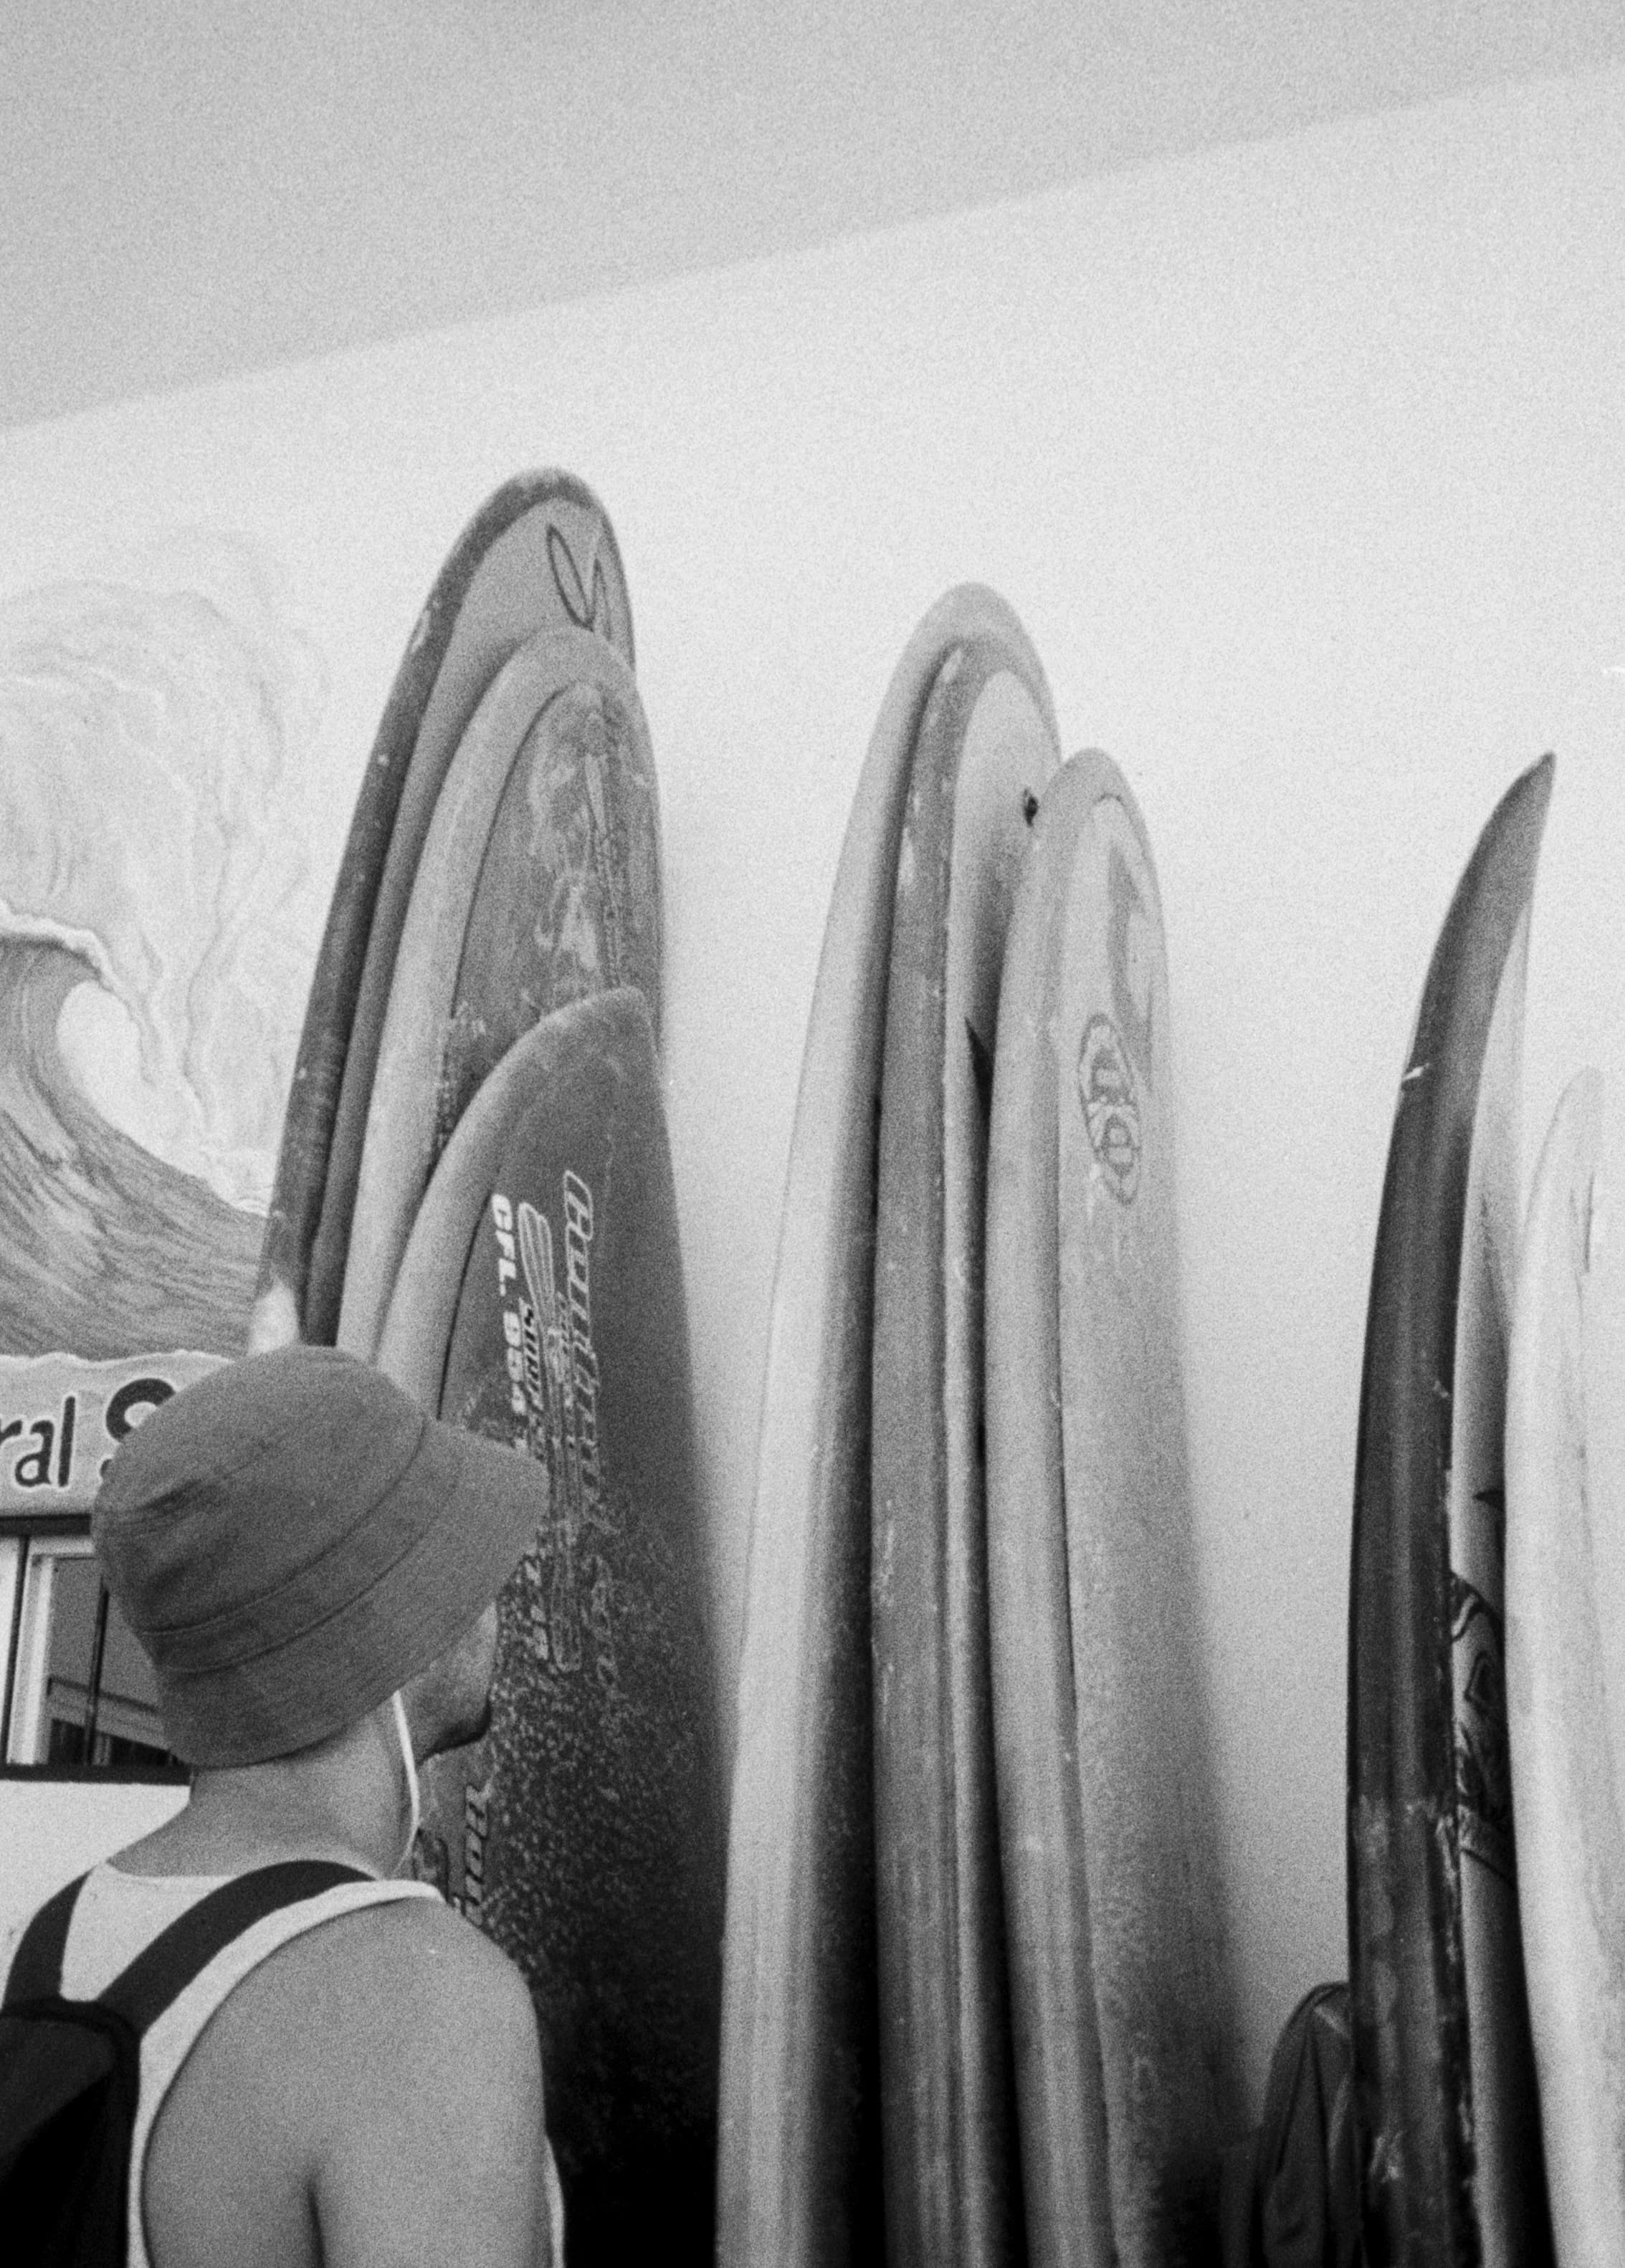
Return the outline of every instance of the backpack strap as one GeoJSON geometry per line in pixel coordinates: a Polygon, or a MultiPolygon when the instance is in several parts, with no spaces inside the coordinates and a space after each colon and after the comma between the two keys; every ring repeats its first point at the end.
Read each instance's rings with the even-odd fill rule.
{"type": "Polygon", "coordinates": [[[87,1874],[83,1874],[64,1885],[32,1918],[16,1948],[7,1979],[3,2006],[11,2008],[20,2002],[55,1996],[60,1992],[63,1959],[74,1907],[87,1874]]]}
{"type": "Polygon", "coordinates": [[[99,1996],[100,2005],[115,2010],[142,2035],[228,1945],[270,1915],[344,1883],[372,1880],[359,1869],[330,1861],[293,1860],[277,1863],[226,1881],[182,1914],[148,1945],[99,1996]]]}

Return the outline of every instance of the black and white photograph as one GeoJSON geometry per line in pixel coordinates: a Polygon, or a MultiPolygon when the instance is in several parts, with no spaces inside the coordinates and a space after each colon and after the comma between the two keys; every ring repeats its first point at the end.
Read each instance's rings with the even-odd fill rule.
{"type": "Polygon", "coordinates": [[[38,0],[0,28],[0,2253],[30,2268],[1625,2268],[1625,19],[1594,0],[1372,4],[827,0],[789,18],[747,0],[38,0]]]}

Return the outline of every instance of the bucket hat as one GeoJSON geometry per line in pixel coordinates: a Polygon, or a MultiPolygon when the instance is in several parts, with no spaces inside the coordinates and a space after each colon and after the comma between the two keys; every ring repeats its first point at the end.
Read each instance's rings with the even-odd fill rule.
{"type": "Polygon", "coordinates": [[[296,1345],[242,1359],[176,1393],[129,1436],[111,1459],[92,1512],[92,1538],[114,1597],[151,1665],[166,1732],[177,1755],[198,1766],[246,1765],[313,1746],[367,1714],[445,1650],[496,1596],[545,1519],[549,1499],[546,1470],[524,1454],[429,1417],[379,1371],[334,1348],[296,1345]]]}

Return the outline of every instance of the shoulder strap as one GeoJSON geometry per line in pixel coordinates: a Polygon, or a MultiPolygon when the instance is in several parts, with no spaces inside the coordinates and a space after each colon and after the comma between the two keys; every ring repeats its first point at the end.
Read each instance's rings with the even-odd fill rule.
{"type": "Polygon", "coordinates": [[[123,2015],[141,2035],[230,1943],[268,1916],[342,1884],[373,1879],[358,1869],[329,1861],[292,1860],[270,1866],[227,1881],[180,1916],[152,1940],[99,1996],[100,2004],[123,2015]]]}
{"type": "Polygon", "coordinates": [[[83,1874],[64,1885],[32,1918],[16,1948],[7,1979],[3,2006],[12,2007],[23,2001],[54,1996],[60,1992],[63,1958],[74,1906],[87,1875],[83,1874]]]}

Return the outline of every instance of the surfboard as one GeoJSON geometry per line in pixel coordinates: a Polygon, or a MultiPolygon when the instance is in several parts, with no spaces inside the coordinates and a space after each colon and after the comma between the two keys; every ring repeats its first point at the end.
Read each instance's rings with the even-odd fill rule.
{"type": "Polygon", "coordinates": [[[525,1028],[554,1008],[610,986],[637,985],[658,1025],[660,961],[658,792],[648,734],[632,674],[605,640],[573,628],[527,640],[492,680],[452,759],[429,828],[397,947],[358,1177],[336,1343],[366,1359],[373,1355],[412,1220],[435,1160],[476,1088],[525,1028]]]}
{"type": "Polygon", "coordinates": [[[875,1160],[889,952],[899,841],[920,717],[944,657],[965,641],[997,637],[1053,734],[1053,712],[1039,663],[1009,607],[989,590],[967,585],[948,593],[920,622],[891,676],[863,762],[836,875],[806,1040],[787,1175],[769,1324],[746,1588],[728,1859],[719,2183],[719,2254],[724,2268],[833,2268],[881,2258],[870,1653],[870,1424],[875,1160]]]}
{"type": "Polygon", "coordinates": [[[1518,1278],[1507,1390],[1506,1669],[1520,1907],[1553,2230],[1561,2268],[1600,2268],[1625,2258],[1625,1843],[1611,1742],[1592,1535],[1614,1508],[1599,1499],[1587,1443],[1584,1355],[1602,1089],[1596,1073],[1582,1072],[1564,1093],[1546,1141],[1531,1198],[1518,1278]]]}
{"type": "Polygon", "coordinates": [[[694,1462],[688,1342],[676,1209],[651,1021],[641,993],[624,988],[591,997],[546,1018],[503,1059],[446,1147],[415,1226],[380,1349],[384,1367],[419,1392],[439,1367],[439,1415],[541,1461],[551,1484],[548,1519],[503,1594],[491,1728],[484,1742],[427,1768],[422,1868],[521,1966],[537,2008],[551,2138],[564,2187],[572,2268],[654,2256],[695,2264],[713,2259],[724,1844],[713,1675],[703,1590],[703,1536],[694,1462]],[[443,1287],[423,1322],[412,1317],[419,1286],[443,1287]]]}
{"type": "Polygon", "coordinates": [[[1513,1855],[1502,1654],[1503,1439],[1508,1300],[1516,1243],[1518,1075],[1530,899],[1553,771],[1549,757],[1524,773],[1497,806],[1459,883],[1432,959],[1400,1087],[1378,1230],[1362,1388],[1352,1558],[1348,1771],[1348,1896],[1357,2102],[1367,2242],[1394,2263],[1528,2263],[1549,2257],[1513,1855]]]}
{"type": "Polygon", "coordinates": [[[1059,1333],[1067,1569],[1082,1822],[1117,2257],[1128,2268],[1207,2260],[1213,2247],[1221,2146],[1238,2127],[1208,1701],[1200,1669],[1193,1517],[1182,1371],[1170,1001],[1161,902],[1144,821],[1121,776],[1101,760],[1097,784],[1060,882],[1053,1041],[1058,1086],[1059,1333]]]}
{"type": "Polygon", "coordinates": [[[898,852],[888,985],[879,1146],[873,1367],[872,1546],[875,1815],[883,2134],[888,2259],[901,2264],[991,2263],[1015,2257],[1020,2204],[993,1778],[983,1465],[983,1295],[988,1117],[1001,964],[1011,904],[1038,795],[1059,758],[1040,698],[999,639],[966,639],[942,662],[920,725],[898,852]]]}
{"type": "MultiPolygon", "coordinates": [[[[552,1020],[543,1020],[521,1036],[480,1086],[447,1145],[451,1166],[441,1157],[419,1207],[395,1282],[374,1359],[393,1381],[432,1414],[439,1414],[449,1346],[469,1256],[512,1125],[541,1089],[557,1043],[552,1020]]],[[[440,1768],[433,1760],[425,1770],[432,1775],[440,1768]]]]}
{"type": "Polygon", "coordinates": [[[1012,2029],[1027,2254],[1031,2268],[1116,2268],[1107,2170],[1107,2129],[1089,1933],[1067,1565],[1059,1323],[1058,1156],[1060,1080],[1053,1024],[1068,876],[1084,853],[1096,806],[1118,777],[1105,759],[1089,754],[1068,761],[1042,795],[1007,938],[997,1020],[988,1179],[986,1245],[986,1500],[990,1638],[998,1822],[1007,1926],[1012,2029]]]}
{"type": "Polygon", "coordinates": [[[536,632],[573,625],[603,637],[633,666],[631,611],[614,532],[591,490],[570,475],[550,469],[510,479],[484,503],[454,545],[414,627],[380,721],[343,854],[301,1032],[262,1243],[249,1344],[262,1350],[298,1338],[330,1342],[336,1327],[354,1186],[395,952],[430,815],[454,749],[487,685],[512,651],[536,632]]]}

